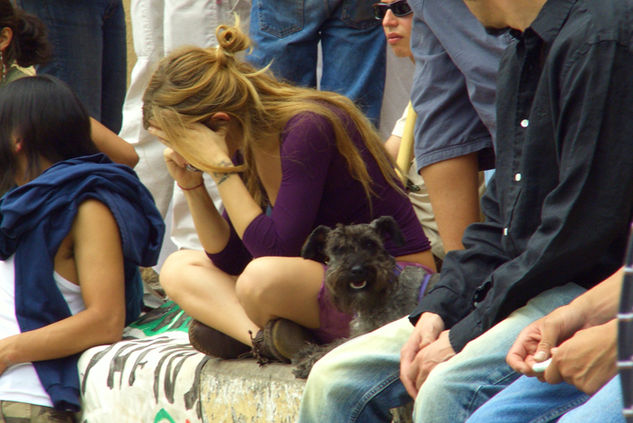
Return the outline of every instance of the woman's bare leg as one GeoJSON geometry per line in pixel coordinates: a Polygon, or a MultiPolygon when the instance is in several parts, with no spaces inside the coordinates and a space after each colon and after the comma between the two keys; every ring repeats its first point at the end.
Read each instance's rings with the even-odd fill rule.
{"type": "Polygon", "coordinates": [[[227,274],[215,267],[203,251],[183,250],[170,255],[163,264],[160,274],[160,282],[169,297],[181,307],[188,315],[201,322],[226,334],[247,345],[251,345],[249,330],[256,334],[260,328],[250,320],[237,299],[235,287],[235,277],[227,274]]]}
{"type": "Polygon", "coordinates": [[[324,274],[323,265],[317,262],[297,257],[261,257],[250,262],[237,280],[236,289],[237,297],[251,321],[262,327],[270,320],[278,318],[284,318],[300,324],[305,327],[315,329],[320,327],[318,300],[318,294],[321,287],[324,274]]]}

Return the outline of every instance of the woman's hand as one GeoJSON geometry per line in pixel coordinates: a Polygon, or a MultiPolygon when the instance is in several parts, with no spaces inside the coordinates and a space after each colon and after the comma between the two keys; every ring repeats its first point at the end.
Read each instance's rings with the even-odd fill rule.
{"type": "Polygon", "coordinates": [[[170,148],[166,148],[163,153],[165,162],[169,173],[179,186],[186,189],[196,187],[202,183],[203,177],[201,172],[189,170],[187,167],[187,163],[182,156],[170,148]]]}
{"type": "Polygon", "coordinates": [[[195,123],[183,129],[183,132],[178,140],[171,140],[167,138],[167,134],[159,128],[151,127],[147,130],[159,139],[164,144],[175,151],[188,163],[201,170],[208,171],[222,163],[230,163],[230,154],[226,140],[226,126],[221,126],[215,131],[200,123],[195,123]]]}

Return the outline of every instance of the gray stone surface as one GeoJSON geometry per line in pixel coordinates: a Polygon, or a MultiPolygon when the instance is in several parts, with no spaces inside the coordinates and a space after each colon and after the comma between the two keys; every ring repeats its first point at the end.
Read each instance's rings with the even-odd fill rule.
{"type": "Polygon", "coordinates": [[[205,423],[221,423],[225,422],[244,423],[266,422],[283,423],[291,423],[296,421],[305,381],[296,379],[292,373],[291,365],[271,364],[261,367],[253,359],[243,360],[229,360],[211,359],[206,363],[201,376],[201,387],[200,391],[203,416],[205,423]]]}

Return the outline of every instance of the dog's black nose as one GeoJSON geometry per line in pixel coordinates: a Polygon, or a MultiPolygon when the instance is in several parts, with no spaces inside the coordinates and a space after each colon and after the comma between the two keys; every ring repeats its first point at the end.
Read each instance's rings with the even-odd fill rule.
{"type": "Polygon", "coordinates": [[[350,271],[352,275],[357,276],[361,276],[365,274],[365,270],[363,266],[361,265],[355,265],[351,267],[350,271]]]}

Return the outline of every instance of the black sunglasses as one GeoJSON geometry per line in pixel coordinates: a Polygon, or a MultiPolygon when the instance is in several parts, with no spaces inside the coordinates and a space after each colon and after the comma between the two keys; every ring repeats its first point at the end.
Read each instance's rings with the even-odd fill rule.
{"type": "Polygon", "coordinates": [[[373,4],[374,15],[375,19],[379,20],[383,20],[387,11],[389,8],[396,17],[401,17],[406,16],[412,13],[412,11],[409,5],[406,0],[400,0],[390,3],[377,3],[373,4]]]}

